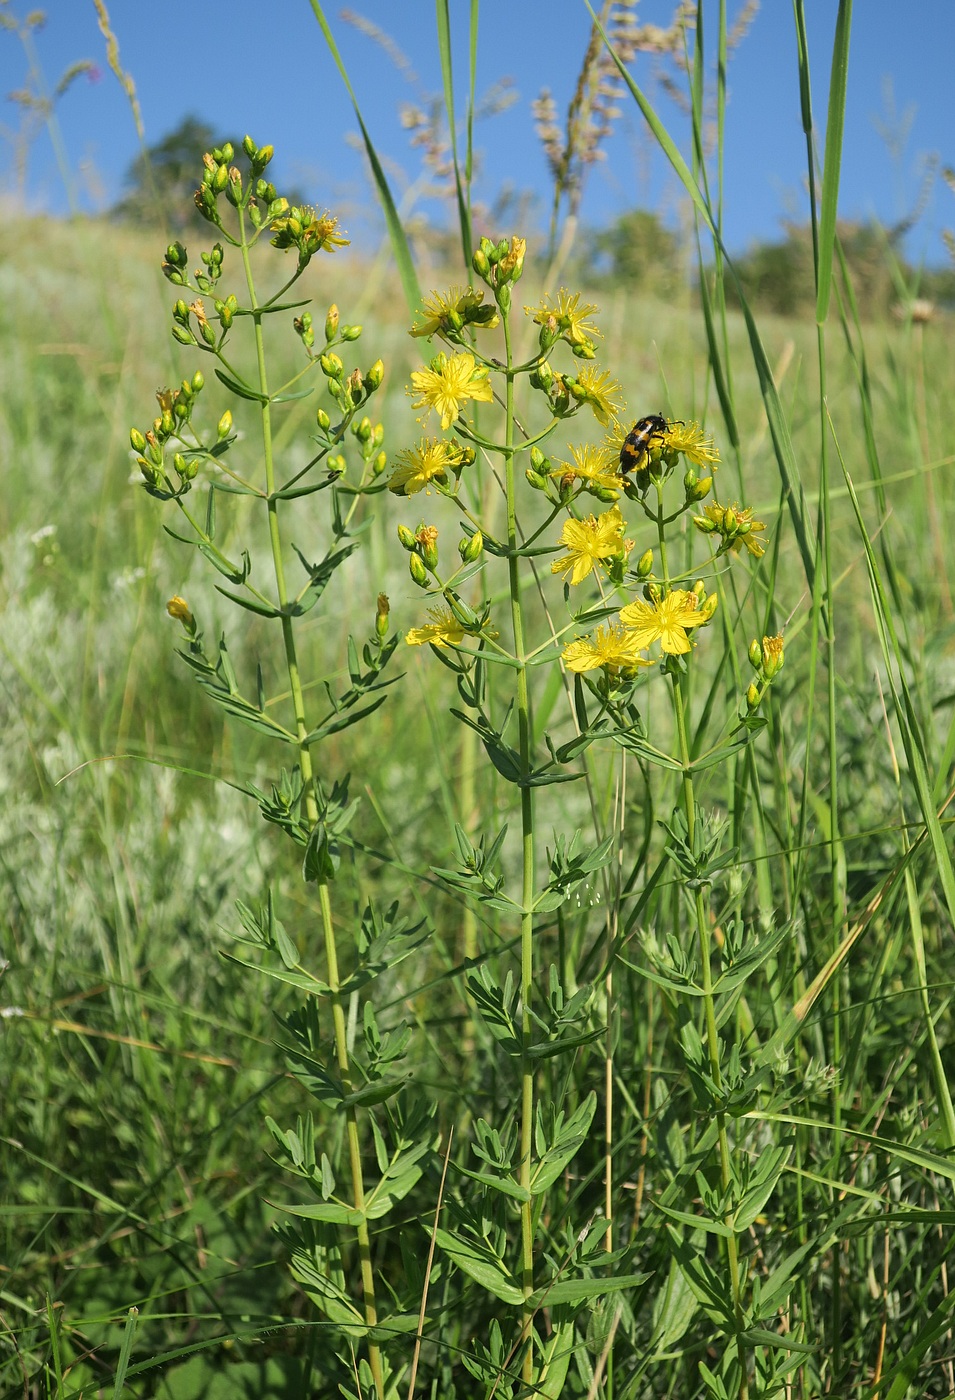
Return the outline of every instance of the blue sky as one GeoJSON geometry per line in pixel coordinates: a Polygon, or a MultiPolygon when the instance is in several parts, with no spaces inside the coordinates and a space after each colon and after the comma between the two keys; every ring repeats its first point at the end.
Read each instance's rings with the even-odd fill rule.
{"type": "MultiPolygon", "coordinates": [[[[275,178],[293,180],[317,204],[334,209],[358,241],[374,237],[373,202],[361,155],[354,144],[357,122],[308,0],[106,0],[124,66],[135,81],[149,142],[155,142],[192,111],[224,133],[245,133],[276,146],[275,178]]],[[[955,0],[855,0],[841,202],[843,216],[896,222],[914,207],[928,160],[955,166],[955,0]]],[[[788,0],[766,0],[730,65],[725,173],[725,228],[730,249],[778,236],[782,218],[806,218],[804,142],[800,122],[792,8],[788,0]]],[[[475,128],[481,165],[475,193],[489,204],[505,185],[536,197],[531,222],[543,230],[549,207],[549,178],[529,106],[546,84],[565,113],[590,29],[583,0],[480,0],[478,92],[508,77],[519,95],[509,110],[475,128]]],[[[108,66],[92,0],[47,0],[47,24],[34,36],[39,62],[48,88],[78,59],[93,60],[100,76],[73,83],[56,108],[82,208],[103,209],[121,193],[123,174],[139,148],[127,100],[108,66]]],[[[389,33],[415,70],[411,83],[381,48],[330,5],[324,7],[372,137],[387,160],[397,194],[420,174],[420,162],[399,122],[399,105],[441,92],[433,0],[355,0],[352,9],[389,33]]],[[[679,196],[674,177],[652,144],[628,94],[604,161],[589,175],[581,214],[595,226],[636,205],[674,215],[679,196]]],[[[806,0],[816,126],[824,127],[835,0],[806,0]]],[[[49,137],[42,131],[29,148],[24,194],[29,206],[61,213],[68,207],[49,137]]],[[[923,215],[906,248],[911,258],[944,263],[941,228],[955,228],[955,195],[935,180],[923,215]]],[[[632,69],[686,153],[685,123],[659,84],[657,61],[641,54],[632,69]]],[[[26,85],[28,64],[17,37],[0,31],[0,94],[26,85]]],[[[19,119],[15,103],[3,100],[0,193],[16,196],[19,186],[10,137],[19,119]]],[[[459,112],[466,78],[469,0],[451,0],[459,112]]],[[[667,23],[674,4],[642,0],[639,22],[667,23]]],[[[10,0],[20,16],[33,7],[27,0],[10,0]]],[[[717,7],[705,6],[707,22],[715,25],[717,7]]],[[[728,0],[731,22],[742,0],[728,0]]]]}

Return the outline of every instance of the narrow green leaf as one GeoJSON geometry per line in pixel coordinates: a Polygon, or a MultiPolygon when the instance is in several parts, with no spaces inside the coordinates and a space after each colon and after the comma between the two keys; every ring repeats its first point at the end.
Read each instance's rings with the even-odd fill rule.
{"type": "Polygon", "coordinates": [[[841,165],[845,113],[852,0],[840,0],[834,39],[829,93],[818,251],[816,320],[821,326],[827,318],[831,289],[831,279],[841,165]]]}
{"type": "Polygon", "coordinates": [[[521,1306],[523,1302],[523,1293],[513,1280],[501,1261],[487,1248],[482,1249],[439,1226],[434,1232],[435,1242],[453,1261],[461,1270],[501,1301],[512,1306],[521,1306]]]}
{"type": "Polygon", "coordinates": [[[409,311],[413,315],[419,308],[423,299],[404,229],[379,158],[363,119],[352,87],[319,0],[310,0],[311,6],[353,105],[360,128],[388,229],[392,247],[409,311]]]}
{"type": "Polygon", "coordinates": [[[218,379],[232,392],[244,399],[264,404],[269,403],[269,398],[245,383],[237,380],[216,366],[215,372],[218,379]]]}

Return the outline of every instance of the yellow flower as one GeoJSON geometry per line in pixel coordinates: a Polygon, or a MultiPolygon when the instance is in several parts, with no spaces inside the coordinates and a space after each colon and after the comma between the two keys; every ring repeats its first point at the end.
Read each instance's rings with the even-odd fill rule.
{"type": "Polygon", "coordinates": [[[465,637],[465,631],[448,606],[428,608],[428,613],[434,621],[419,628],[411,628],[405,637],[406,644],[414,646],[429,644],[436,647],[451,646],[459,646],[465,637]]]}
{"type": "Polygon", "coordinates": [[[649,660],[639,655],[639,647],[635,644],[634,633],[613,621],[606,627],[599,627],[593,637],[580,638],[564,647],[562,659],[569,670],[579,672],[602,668],[611,673],[635,670],[641,666],[650,666],[649,660]]]}
{"type": "Polygon", "coordinates": [[[445,293],[433,292],[424,300],[422,310],[424,320],[416,322],[410,333],[414,337],[431,336],[438,332],[457,331],[471,322],[475,322],[486,328],[492,328],[498,324],[499,319],[495,307],[481,307],[484,291],[454,286],[445,293]]]}
{"type": "Polygon", "coordinates": [[[634,542],[623,539],[624,521],[618,506],[614,506],[597,519],[592,515],[585,520],[567,519],[558,542],[568,547],[569,553],[552,563],[552,572],[564,575],[570,574],[570,583],[575,586],[582,582],[599,564],[609,560],[627,558],[634,542]]]}
{"type": "Polygon", "coordinates": [[[420,396],[412,402],[415,408],[433,409],[440,414],[442,430],[447,430],[468,400],[492,402],[493,394],[486,367],[476,367],[475,357],[466,351],[448,357],[441,353],[433,359],[429,368],[412,372],[412,392],[420,396]]]}
{"type": "Polygon", "coordinates": [[[324,250],[334,252],[336,248],[350,245],[350,240],[337,232],[339,221],[327,211],[319,217],[312,212],[312,216],[306,226],[304,233],[306,243],[310,251],[324,250]]]}
{"type": "Polygon", "coordinates": [[[696,593],[682,590],[673,590],[656,604],[637,599],[620,610],[620,619],[632,632],[635,648],[642,649],[659,640],[663,651],[672,654],[688,653],[692,648],[686,630],[704,623],[712,616],[712,609],[708,604],[701,610],[696,593]]]}
{"type": "Polygon", "coordinates": [[[399,496],[409,496],[427,487],[432,480],[437,481],[442,485],[447,484],[448,474],[461,464],[464,450],[453,440],[434,439],[424,438],[414,447],[402,450],[395,456],[395,467],[388,484],[391,491],[399,496]]]}
{"type": "Polygon", "coordinates": [[[696,421],[686,424],[671,421],[664,436],[663,451],[680,453],[690,462],[697,466],[712,469],[719,463],[719,452],[715,447],[712,438],[707,438],[696,421]]]}
{"type": "Polygon", "coordinates": [[[610,490],[619,491],[624,483],[617,469],[619,451],[615,457],[604,447],[587,444],[578,447],[571,445],[569,451],[573,462],[559,462],[558,466],[550,472],[550,476],[562,484],[577,481],[583,483],[585,489],[595,486],[610,490]]]}
{"type": "Polygon", "coordinates": [[[595,365],[589,365],[576,376],[576,382],[569,381],[569,387],[574,398],[590,405],[598,422],[603,426],[607,426],[617,415],[622,407],[621,386],[610,375],[608,371],[600,371],[595,365]]]}
{"type": "Polygon", "coordinates": [[[531,314],[538,325],[550,328],[562,339],[571,345],[588,344],[593,338],[602,335],[597,328],[585,319],[596,311],[597,307],[591,304],[580,305],[580,293],[569,293],[562,287],[557,294],[556,306],[552,307],[548,305],[550,298],[546,295],[537,308],[524,306],[525,314],[531,314]]]}

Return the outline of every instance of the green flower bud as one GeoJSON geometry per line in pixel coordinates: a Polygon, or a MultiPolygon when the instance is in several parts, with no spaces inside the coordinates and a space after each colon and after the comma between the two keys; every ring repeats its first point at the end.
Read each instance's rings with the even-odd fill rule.
{"type": "Polygon", "coordinates": [[[380,476],[386,468],[387,462],[387,455],[384,451],[380,451],[376,456],[372,464],[372,473],[374,477],[380,476]]]}
{"type": "Polygon", "coordinates": [[[160,430],[162,437],[167,438],[175,432],[175,421],[172,412],[168,409],[164,409],[162,413],[160,422],[161,426],[160,430]]]}
{"type": "Polygon", "coordinates": [[[218,165],[213,175],[211,182],[211,188],[217,194],[225,191],[229,184],[229,172],[227,164],[223,163],[218,165]]]}
{"type": "Polygon", "coordinates": [[[694,516],[693,519],[695,525],[702,533],[707,534],[714,533],[717,529],[717,523],[707,516],[694,516]]]}
{"type": "Polygon", "coordinates": [[[274,154],[274,148],[271,143],[259,148],[255,161],[258,168],[263,168],[271,162],[274,154]]]}
{"type": "Polygon", "coordinates": [[[727,506],[724,511],[722,530],[723,535],[728,538],[736,535],[738,528],[738,518],[732,507],[727,506]]]}
{"type": "Polygon", "coordinates": [[[229,166],[234,159],[235,153],[234,148],[231,142],[226,142],[221,149],[221,162],[229,166]]]}
{"type": "Polygon", "coordinates": [[[409,558],[409,565],[411,577],[415,583],[424,588],[427,588],[429,583],[428,574],[423,561],[417,553],[412,553],[409,558]]]}
{"type": "Polygon", "coordinates": [[[204,342],[211,347],[215,345],[216,341],[216,334],[212,326],[207,322],[200,323],[200,334],[204,342]]]}
{"type": "Polygon", "coordinates": [[[387,595],[382,592],[378,594],[377,600],[375,624],[375,631],[379,641],[384,641],[389,629],[389,623],[390,603],[387,595]]]}
{"type": "Polygon", "coordinates": [[[748,658],[750,663],[754,670],[759,671],[762,665],[762,649],[758,640],[753,639],[750,644],[748,650],[748,658]]]}
{"type": "Polygon", "coordinates": [[[534,489],[540,491],[546,491],[548,487],[548,479],[546,476],[534,471],[530,468],[525,471],[525,477],[530,486],[534,489]]]}
{"type": "Polygon", "coordinates": [[[226,409],[220,418],[217,427],[217,437],[220,442],[228,437],[231,432],[233,423],[233,419],[231,411],[226,409]]]}
{"type": "Polygon", "coordinates": [[[361,443],[366,443],[370,440],[372,433],[372,425],[370,419],[364,415],[360,421],[352,423],[351,428],[352,432],[361,443]]]}
{"type": "Polygon", "coordinates": [[[385,430],[383,424],[379,423],[374,427],[372,438],[373,445],[377,448],[381,447],[384,439],[385,430]]]}
{"type": "Polygon", "coordinates": [[[175,302],[173,309],[173,318],[185,326],[188,322],[190,314],[188,304],[181,298],[175,302]]]}
{"type": "Polygon", "coordinates": [[[698,480],[692,488],[692,492],[688,492],[688,499],[695,501],[699,501],[705,498],[711,489],[712,485],[712,477],[708,476],[698,480]]]}
{"type": "Polygon", "coordinates": [[[246,134],[243,139],[242,146],[244,152],[248,159],[253,160],[256,158],[258,148],[256,146],[250,135],[246,134]]]}
{"type": "Polygon", "coordinates": [[[194,393],[198,393],[204,388],[204,377],[201,371],[197,369],[192,378],[191,384],[194,393]]]}
{"type": "Polygon", "coordinates": [[[166,250],[166,261],[174,267],[184,267],[187,262],[187,254],[186,249],[180,242],[176,241],[168,246],[166,250]]]}
{"type": "Polygon", "coordinates": [[[463,563],[471,563],[479,558],[483,550],[483,534],[477,529],[470,537],[464,537],[459,541],[458,548],[463,563]]]}
{"type": "Polygon", "coordinates": [[[754,712],[758,708],[760,701],[759,690],[755,682],[751,682],[746,693],[746,698],[747,708],[750,712],[754,712]]]}
{"type": "Polygon", "coordinates": [[[422,526],[416,535],[419,556],[431,571],[436,570],[439,558],[437,540],[437,531],[436,527],[422,526]]]}
{"type": "Polygon", "coordinates": [[[149,485],[156,486],[161,482],[161,474],[157,467],[141,456],[137,461],[137,463],[144,479],[149,485]]]}
{"type": "Polygon", "coordinates": [[[653,564],[653,553],[652,549],[647,549],[641,556],[637,564],[636,570],[638,578],[645,579],[649,577],[652,572],[653,564]]]}
{"type": "Polygon", "coordinates": [[[330,379],[338,381],[342,379],[344,372],[343,362],[335,353],[324,353],[319,358],[319,362],[323,373],[330,379]]]}
{"type": "Polygon", "coordinates": [[[331,456],[326,459],[326,466],[330,474],[340,476],[345,473],[347,465],[346,460],[343,454],[339,453],[331,456]]]}
{"type": "Polygon", "coordinates": [[[316,418],[318,426],[323,432],[327,432],[330,427],[330,416],[324,408],[317,408],[316,418]]]}
{"type": "Polygon", "coordinates": [[[529,456],[532,468],[537,472],[541,472],[546,470],[547,460],[540,448],[535,445],[531,448],[529,456]]]}
{"type": "Polygon", "coordinates": [[[397,532],[399,540],[402,546],[410,552],[416,552],[417,542],[413,533],[409,528],[401,524],[397,525],[397,532]]]}
{"type": "Polygon", "coordinates": [[[548,390],[553,382],[553,370],[550,364],[547,360],[543,360],[538,366],[535,372],[536,378],[539,385],[544,391],[548,390]]]}
{"type": "Polygon", "coordinates": [[[130,431],[130,443],[133,450],[138,453],[144,452],[146,447],[146,440],[144,434],[138,429],[134,427],[130,431]]]}
{"type": "Polygon", "coordinates": [[[325,337],[326,343],[334,339],[339,323],[339,311],[337,305],[333,304],[328,309],[325,321],[325,337]]]}
{"type": "Polygon", "coordinates": [[[342,340],[348,342],[356,341],[362,335],[362,325],[347,325],[340,328],[340,335],[342,340]]]}
{"type": "Polygon", "coordinates": [[[482,248],[478,248],[474,253],[472,257],[472,268],[483,280],[487,280],[490,270],[489,260],[486,253],[482,248]]]}
{"type": "Polygon", "coordinates": [[[363,382],[366,389],[369,393],[373,392],[379,388],[383,380],[384,374],[384,367],[381,359],[377,359],[368,371],[363,382]]]}

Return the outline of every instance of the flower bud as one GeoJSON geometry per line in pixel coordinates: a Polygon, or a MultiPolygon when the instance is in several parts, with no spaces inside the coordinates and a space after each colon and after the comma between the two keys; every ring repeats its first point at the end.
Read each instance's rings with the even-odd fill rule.
{"type": "Polygon", "coordinates": [[[227,165],[224,163],[218,165],[212,178],[211,187],[215,193],[223,193],[229,184],[229,171],[227,165]]]}
{"type": "Polygon", "coordinates": [[[409,557],[409,565],[411,576],[414,582],[424,588],[428,587],[428,574],[424,564],[420,557],[417,553],[412,553],[409,557]]]}
{"type": "Polygon", "coordinates": [[[767,681],[772,680],[782,668],[784,661],[784,652],[783,639],[781,635],[771,637],[763,637],[761,652],[763,673],[767,681]]]}
{"type": "Polygon", "coordinates": [[[255,144],[250,135],[246,134],[243,139],[242,144],[242,148],[247,158],[251,160],[255,160],[258,149],[255,144]]]}
{"type": "Polygon", "coordinates": [[[712,593],[705,598],[698,610],[703,621],[709,621],[715,613],[718,603],[718,598],[716,593],[712,593]]]}
{"type": "Polygon", "coordinates": [[[342,341],[351,342],[356,341],[362,334],[362,326],[360,325],[345,325],[340,327],[340,333],[342,341]]]}
{"type": "Polygon", "coordinates": [[[271,144],[267,144],[259,148],[255,160],[256,168],[263,169],[272,161],[274,153],[274,146],[271,144]]]}
{"type": "Polygon", "coordinates": [[[712,486],[712,477],[708,476],[698,480],[693,487],[692,490],[687,492],[687,499],[694,501],[699,501],[705,498],[712,486]]]}
{"type": "Polygon", "coordinates": [[[401,524],[397,525],[397,532],[400,543],[404,548],[410,552],[414,552],[417,546],[417,542],[413,533],[409,528],[401,524]]]}
{"type": "Polygon", "coordinates": [[[157,486],[161,480],[161,474],[157,467],[143,457],[137,458],[137,464],[146,483],[153,486],[157,486]]]}
{"type": "Polygon", "coordinates": [[[529,485],[535,490],[542,491],[546,491],[548,486],[548,477],[529,468],[525,471],[525,477],[529,485]]]}
{"type": "Polygon", "coordinates": [[[177,594],[167,602],[166,609],[170,617],[181,622],[186,629],[192,633],[195,633],[195,619],[185,600],[177,594]]]}
{"type": "Polygon", "coordinates": [[[474,253],[472,257],[472,268],[483,280],[487,280],[490,270],[489,261],[487,255],[482,248],[478,248],[474,253]]]}
{"type": "Polygon", "coordinates": [[[753,639],[750,644],[748,650],[748,659],[753,669],[759,671],[762,665],[762,649],[758,640],[753,639]]]}
{"type": "Polygon", "coordinates": [[[379,641],[384,641],[389,629],[389,621],[390,605],[388,596],[381,591],[377,598],[375,625],[375,631],[379,641]]]}
{"type": "Polygon", "coordinates": [[[380,451],[375,457],[372,466],[372,475],[376,478],[382,474],[387,465],[387,455],[384,451],[380,451]]]}
{"type": "Polygon", "coordinates": [[[370,420],[367,416],[363,416],[359,422],[352,424],[352,432],[361,443],[367,443],[370,439],[372,435],[372,425],[370,420]]]}
{"type": "Polygon", "coordinates": [[[319,356],[319,361],[322,371],[328,378],[340,381],[344,373],[343,361],[334,353],[326,353],[319,356]]]}
{"type": "Polygon", "coordinates": [[[537,382],[542,389],[547,391],[553,382],[554,374],[549,361],[543,359],[538,366],[535,372],[537,382]]]}
{"type": "Polygon", "coordinates": [[[331,304],[326,315],[324,332],[326,343],[333,340],[338,329],[339,321],[339,311],[336,304],[331,304]]]}
{"type": "Polygon", "coordinates": [[[653,564],[653,550],[648,548],[641,556],[637,563],[636,570],[637,575],[641,580],[649,578],[652,572],[653,564]]]}
{"type": "Polygon", "coordinates": [[[378,389],[383,381],[384,373],[384,367],[381,359],[377,359],[368,371],[363,381],[366,389],[369,393],[378,389]]]}
{"type": "Polygon", "coordinates": [[[340,453],[327,457],[325,465],[330,474],[340,476],[345,473],[347,466],[346,460],[343,454],[340,453]]]}
{"type": "Polygon", "coordinates": [[[724,537],[728,538],[736,535],[738,528],[738,518],[735,512],[731,506],[727,506],[724,511],[723,516],[722,532],[724,537]]]}
{"type": "Polygon", "coordinates": [[[200,333],[203,340],[210,347],[214,346],[216,341],[216,335],[214,330],[210,323],[205,321],[200,323],[200,333]]]}
{"type": "Polygon", "coordinates": [[[746,698],[747,708],[750,712],[754,712],[758,708],[760,701],[760,697],[759,690],[755,682],[751,682],[746,693],[746,698]]]}
{"type": "Polygon", "coordinates": [[[427,525],[421,525],[416,533],[416,538],[419,554],[429,569],[436,570],[438,563],[438,532],[436,527],[427,525]]]}
{"type": "Polygon", "coordinates": [[[130,430],[130,444],[133,450],[140,454],[145,451],[146,445],[146,441],[145,437],[141,431],[135,427],[130,430]]]}
{"type": "Polygon", "coordinates": [[[326,410],[320,407],[317,411],[316,416],[317,425],[323,432],[327,432],[330,427],[330,417],[326,410]]]}
{"type": "Polygon", "coordinates": [[[194,393],[200,393],[204,386],[204,377],[201,371],[197,370],[193,375],[191,383],[191,386],[194,393]]]}
{"type": "Polygon", "coordinates": [[[483,550],[483,534],[477,529],[470,537],[464,537],[459,541],[458,548],[463,563],[471,563],[479,558],[483,550]]]}
{"type": "Polygon", "coordinates": [[[717,522],[705,515],[703,516],[693,516],[694,525],[703,533],[708,534],[715,532],[718,528],[717,522]]]}
{"type": "Polygon", "coordinates": [[[185,327],[177,324],[172,327],[172,333],[175,339],[181,344],[185,346],[195,346],[197,342],[192,332],[185,327]]]}
{"type": "Polygon", "coordinates": [[[233,419],[231,411],[226,409],[220,418],[217,427],[217,437],[219,442],[228,437],[232,429],[233,419]]]}
{"type": "Polygon", "coordinates": [[[221,161],[227,165],[231,165],[235,155],[234,147],[232,143],[227,141],[221,149],[221,161]]]}

